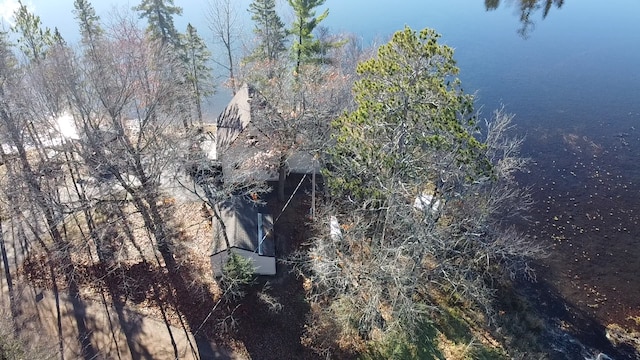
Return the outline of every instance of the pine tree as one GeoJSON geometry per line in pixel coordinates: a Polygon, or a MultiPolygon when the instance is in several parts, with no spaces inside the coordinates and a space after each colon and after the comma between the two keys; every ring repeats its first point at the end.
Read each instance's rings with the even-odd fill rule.
{"type": "Polygon", "coordinates": [[[81,35],[83,44],[93,47],[95,45],[95,41],[103,34],[103,30],[100,25],[100,18],[96,15],[95,10],[89,0],[74,0],[74,11],[76,18],[79,22],[81,35]]]}
{"type": "Polygon", "coordinates": [[[287,0],[293,9],[296,16],[289,33],[295,37],[291,48],[295,64],[295,73],[299,73],[300,64],[317,62],[321,49],[321,42],[313,37],[313,31],[318,25],[322,21],[327,17],[329,13],[327,8],[321,15],[316,16],[315,8],[324,4],[325,0],[287,0]]]}
{"type": "Polygon", "coordinates": [[[143,0],[140,4],[132,9],[139,12],[139,17],[147,19],[148,25],[147,30],[153,39],[161,41],[162,45],[170,44],[177,49],[180,47],[180,37],[178,32],[175,27],[173,20],[173,15],[182,15],[182,8],[174,5],[174,0],[143,0]]]}
{"type": "Polygon", "coordinates": [[[202,98],[212,94],[213,93],[212,70],[208,65],[211,59],[211,54],[207,48],[203,40],[198,34],[196,28],[189,23],[187,26],[186,33],[182,36],[183,52],[183,60],[186,65],[186,80],[191,86],[193,99],[195,100],[198,121],[202,123],[202,115],[201,102],[202,98]]]}
{"type": "Polygon", "coordinates": [[[453,165],[466,169],[468,177],[480,177],[491,173],[490,166],[482,156],[483,146],[473,135],[475,120],[472,115],[473,97],[464,93],[456,76],[459,71],[453,58],[453,49],[437,43],[439,35],[429,28],[417,34],[409,28],[395,33],[390,43],[379,48],[377,57],[359,64],[357,70],[362,78],[353,85],[357,110],[336,120],[333,124],[338,131],[336,147],[336,163],[343,160],[347,176],[334,177],[330,183],[333,188],[359,198],[376,199],[384,196],[384,189],[375,190],[382,170],[392,175],[402,172],[425,181],[426,172],[420,172],[411,167],[420,163],[409,161],[413,158],[424,159],[428,154],[441,153],[451,154],[453,165]],[[385,140],[395,142],[389,145],[385,140]],[[377,138],[381,141],[369,141],[377,138]]]}
{"type": "MultiPolygon", "coordinates": [[[[12,50],[13,44],[10,42],[8,33],[4,31],[0,30],[0,97],[4,95],[5,87],[10,81],[11,78],[17,73],[16,69],[17,61],[12,50]]],[[[3,141],[2,137],[6,134],[0,134],[0,141],[3,141]]]]}
{"type": "Polygon", "coordinates": [[[277,60],[282,53],[286,50],[285,41],[287,35],[284,24],[275,9],[275,0],[254,0],[249,7],[249,11],[252,15],[252,19],[255,23],[254,31],[258,43],[251,57],[257,60],[264,60],[273,61],[277,60]]]}
{"type": "Polygon", "coordinates": [[[19,36],[18,40],[19,48],[30,61],[39,62],[45,58],[47,50],[55,41],[54,37],[49,28],[43,28],[40,17],[30,12],[26,6],[19,0],[19,7],[14,14],[15,18],[15,25],[10,29],[19,36]]]}
{"type": "Polygon", "coordinates": [[[60,30],[56,27],[55,27],[52,35],[53,43],[54,44],[61,46],[67,46],[67,44],[66,42],[59,31],[60,30]]]}

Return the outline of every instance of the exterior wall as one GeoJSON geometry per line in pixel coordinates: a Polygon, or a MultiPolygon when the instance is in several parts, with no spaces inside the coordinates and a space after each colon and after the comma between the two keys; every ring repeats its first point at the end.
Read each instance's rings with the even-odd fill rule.
{"type": "Polygon", "coordinates": [[[228,257],[227,251],[222,251],[218,253],[211,256],[211,263],[213,271],[214,277],[218,278],[222,276],[222,270],[224,266],[227,261],[228,257]]]}
{"type": "Polygon", "coordinates": [[[217,145],[216,140],[214,136],[209,135],[203,141],[202,140],[201,147],[206,156],[209,160],[216,160],[218,159],[217,154],[217,148],[216,150],[217,145]]]}
{"type": "MultiPolygon", "coordinates": [[[[254,252],[238,248],[231,248],[231,251],[245,258],[252,260],[255,270],[255,274],[260,275],[276,275],[276,257],[261,256],[254,252]]],[[[227,251],[223,251],[211,256],[211,262],[215,277],[220,277],[222,274],[222,270],[227,261],[228,257],[227,251]]]]}

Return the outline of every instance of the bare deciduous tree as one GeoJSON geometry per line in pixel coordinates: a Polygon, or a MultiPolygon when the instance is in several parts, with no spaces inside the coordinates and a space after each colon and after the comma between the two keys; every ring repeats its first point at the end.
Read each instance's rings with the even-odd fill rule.
{"type": "Polygon", "coordinates": [[[241,39],[241,25],[237,7],[237,3],[231,0],[209,0],[207,12],[207,19],[209,23],[209,28],[212,33],[214,44],[222,47],[224,55],[224,59],[216,59],[214,56],[214,62],[224,69],[229,75],[228,82],[233,94],[238,90],[239,85],[236,79],[236,60],[239,43],[241,39]]]}
{"type": "MultiPolygon", "coordinates": [[[[352,105],[352,97],[350,88],[355,78],[353,70],[342,66],[337,60],[335,64],[317,64],[301,65],[298,74],[293,74],[288,67],[288,61],[284,59],[273,61],[254,61],[246,64],[243,81],[251,85],[253,96],[251,103],[252,123],[268,140],[259,145],[267,155],[264,160],[265,165],[277,169],[279,176],[278,197],[284,200],[284,182],[289,172],[288,162],[295,156],[304,154],[306,161],[311,162],[310,158],[321,152],[329,143],[330,121],[352,105]]],[[[341,49],[337,48],[330,54],[340,60],[341,49]]]]}

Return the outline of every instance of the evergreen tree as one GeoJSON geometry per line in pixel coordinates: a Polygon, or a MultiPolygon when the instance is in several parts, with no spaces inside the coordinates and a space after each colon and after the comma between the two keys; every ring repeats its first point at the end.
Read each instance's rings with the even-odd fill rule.
{"type": "Polygon", "coordinates": [[[186,80],[191,86],[192,95],[196,105],[197,117],[199,122],[202,123],[202,117],[201,102],[202,98],[212,94],[213,93],[212,70],[208,65],[211,59],[211,54],[207,48],[203,40],[198,34],[196,28],[189,23],[187,26],[186,33],[182,36],[183,52],[183,59],[186,65],[186,80]]]}
{"type": "MultiPolygon", "coordinates": [[[[5,87],[10,80],[16,73],[16,69],[17,61],[12,50],[13,43],[12,45],[10,41],[8,33],[4,31],[0,30],[0,96],[4,96],[5,87]]],[[[0,134],[0,141],[3,141],[2,137],[6,134],[0,134]]]]}
{"type": "Polygon", "coordinates": [[[30,61],[39,62],[45,58],[47,50],[55,41],[54,37],[49,28],[43,28],[40,17],[30,12],[26,6],[19,0],[19,7],[14,14],[15,18],[15,25],[10,29],[18,35],[18,43],[20,49],[30,61]]]}
{"type": "Polygon", "coordinates": [[[497,9],[500,3],[500,0],[485,0],[485,8],[488,10],[493,10],[497,9]]]}
{"type": "Polygon", "coordinates": [[[140,4],[132,9],[139,12],[139,17],[147,19],[148,25],[147,30],[153,39],[160,40],[163,45],[170,44],[176,49],[180,47],[180,37],[175,27],[173,20],[173,15],[182,15],[182,8],[174,5],[174,0],[143,0],[140,4]]]}
{"type": "Polygon", "coordinates": [[[255,267],[252,261],[229,250],[229,258],[223,268],[223,275],[221,281],[223,289],[223,296],[229,301],[237,300],[240,299],[246,295],[246,288],[255,281],[255,267]]]}
{"type": "Polygon", "coordinates": [[[86,45],[93,47],[95,45],[95,41],[103,34],[103,30],[100,25],[100,18],[96,15],[95,10],[89,0],[74,0],[74,11],[76,18],[79,22],[81,35],[82,35],[82,42],[86,45]]]}
{"type": "Polygon", "coordinates": [[[286,33],[284,24],[275,9],[275,0],[254,0],[249,7],[249,11],[252,15],[252,19],[255,23],[254,32],[257,38],[258,43],[252,57],[257,60],[262,60],[275,61],[286,49],[285,45],[286,33]]]}
{"type": "Polygon", "coordinates": [[[295,64],[295,72],[299,74],[300,65],[304,63],[310,63],[317,62],[321,49],[321,44],[319,40],[314,39],[313,32],[320,22],[328,16],[328,9],[318,16],[316,16],[315,8],[324,4],[325,0],[287,0],[293,9],[296,16],[289,33],[294,36],[294,41],[291,48],[295,64]]]}
{"type": "MultiPolygon", "coordinates": [[[[483,157],[483,146],[473,135],[476,128],[474,117],[470,115],[473,109],[473,98],[462,91],[459,80],[455,77],[459,71],[453,58],[453,49],[436,43],[439,35],[429,28],[417,34],[409,28],[394,34],[390,43],[379,48],[377,57],[359,64],[357,70],[362,78],[353,85],[357,110],[336,120],[333,124],[338,131],[334,166],[344,161],[344,170],[351,169],[332,179],[329,184],[336,190],[364,199],[384,199],[384,189],[376,190],[381,172],[392,174],[403,173],[411,177],[416,176],[417,184],[427,181],[428,174],[424,171],[417,171],[411,167],[421,163],[409,161],[412,157],[423,159],[435,153],[451,156],[451,166],[466,170],[465,176],[471,178],[482,177],[491,174],[491,167],[483,157]],[[394,144],[384,143],[392,140],[394,144]],[[381,141],[368,141],[374,139],[381,141]]],[[[432,176],[438,178],[439,168],[432,176]]]]}
{"type": "Polygon", "coordinates": [[[66,42],[59,31],[60,30],[56,27],[55,26],[53,33],[53,38],[52,36],[53,41],[53,45],[54,44],[61,46],[67,46],[67,44],[66,42]]]}

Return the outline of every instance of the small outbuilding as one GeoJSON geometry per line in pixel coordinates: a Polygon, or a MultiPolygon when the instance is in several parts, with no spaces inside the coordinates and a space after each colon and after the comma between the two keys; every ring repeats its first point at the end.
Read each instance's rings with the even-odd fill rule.
{"type": "Polygon", "coordinates": [[[258,205],[240,198],[234,198],[220,205],[220,214],[224,225],[224,229],[215,217],[212,219],[213,239],[211,260],[214,276],[220,277],[224,266],[227,262],[230,252],[237,254],[252,261],[257,275],[276,275],[276,263],[275,244],[273,230],[273,218],[264,205],[258,205]]]}

